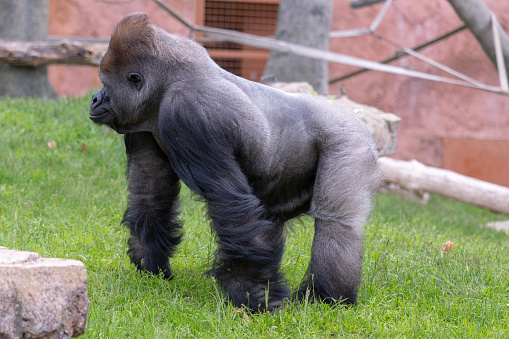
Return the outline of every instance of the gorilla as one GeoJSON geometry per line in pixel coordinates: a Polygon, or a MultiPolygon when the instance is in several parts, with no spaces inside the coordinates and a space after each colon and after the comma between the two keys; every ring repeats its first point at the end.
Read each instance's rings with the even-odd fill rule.
{"type": "Polygon", "coordinates": [[[124,136],[127,155],[128,205],[122,221],[130,230],[128,255],[138,269],[171,278],[173,274],[168,261],[181,240],[182,232],[178,217],[180,181],[205,200],[218,248],[210,271],[230,301],[237,306],[244,305],[254,312],[273,311],[292,297],[280,268],[285,244],[285,222],[306,213],[315,219],[311,258],[302,285],[293,295],[294,299],[310,298],[328,303],[356,303],[361,274],[362,246],[362,228],[370,213],[372,195],[380,181],[377,165],[378,154],[370,130],[351,113],[322,99],[307,94],[289,94],[236,76],[220,68],[200,45],[186,38],[170,34],[150,23],[146,13],[134,13],[121,20],[113,31],[108,49],[100,64],[99,75],[104,87],[93,95],[90,106],[90,119],[97,124],[105,124],[124,136]]]}

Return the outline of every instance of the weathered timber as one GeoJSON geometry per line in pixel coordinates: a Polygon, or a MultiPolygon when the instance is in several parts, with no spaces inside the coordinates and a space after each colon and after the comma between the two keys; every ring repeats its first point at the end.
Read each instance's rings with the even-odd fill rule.
{"type": "Polygon", "coordinates": [[[388,182],[396,183],[403,187],[416,191],[435,193],[460,201],[481,207],[489,209],[496,212],[509,214],[509,188],[480,180],[466,176],[447,170],[426,166],[416,161],[401,161],[385,157],[378,160],[384,179],[388,182]]]}
{"type": "Polygon", "coordinates": [[[51,64],[64,64],[83,65],[98,66],[102,57],[107,49],[108,43],[84,43],[67,41],[55,42],[36,42],[14,41],[0,40],[0,62],[5,62],[17,66],[21,66],[32,67],[51,64]]]}
{"type": "Polygon", "coordinates": [[[508,233],[509,233],[509,220],[504,220],[506,221],[498,221],[486,223],[484,226],[488,228],[494,229],[498,231],[504,231],[508,233]]]}
{"type": "MultiPolygon", "coordinates": [[[[492,12],[485,2],[482,0],[448,0],[460,18],[466,25],[477,40],[485,53],[497,68],[497,63],[495,43],[492,26],[492,12]]],[[[498,34],[500,38],[501,47],[506,70],[506,76],[509,77],[509,37],[501,26],[497,25],[498,34]]]]}

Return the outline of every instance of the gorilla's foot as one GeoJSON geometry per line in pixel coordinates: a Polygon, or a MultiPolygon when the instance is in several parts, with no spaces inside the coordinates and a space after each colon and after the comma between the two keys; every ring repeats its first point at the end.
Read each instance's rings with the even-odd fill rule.
{"type": "Polygon", "coordinates": [[[151,265],[147,265],[142,259],[142,261],[140,265],[136,265],[139,271],[152,274],[157,275],[163,274],[163,278],[167,280],[172,280],[173,278],[173,273],[168,262],[165,264],[160,264],[155,266],[151,265]]]}
{"type": "Polygon", "coordinates": [[[356,300],[357,298],[356,293],[350,293],[344,296],[340,295],[331,296],[330,293],[319,292],[314,289],[312,285],[303,285],[298,290],[293,293],[292,298],[293,301],[297,301],[302,303],[307,302],[314,302],[319,301],[328,304],[332,304],[351,305],[356,304],[356,300]]]}
{"type": "Polygon", "coordinates": [[[219,282],[228,299],[234,304],[239,307],[243,305],[248,308],[254,313],[267,311],[272,312],[282,307],[285,301],[289,299],[290,295],[290,292],[287,286],[279,281],[277,277],[273,280],[268,280],[265,282],[260,282],[260,280],[254,281],[249,280],[243,277],[219,277],[215,275],[219,282]]]}
{"type": "Polygon", "coordinates": [[[146,245],[142,244],[136,237],[131,237],[128,242],[129,244],[128,254],[132,262],[138,269],[140,271],[157,275],[163,273],[164,279],[171,280],[173,277],[173,273],[169,264],[168,257],[160,253],[161,251],[157,252],[149,249],[146,245]]]}

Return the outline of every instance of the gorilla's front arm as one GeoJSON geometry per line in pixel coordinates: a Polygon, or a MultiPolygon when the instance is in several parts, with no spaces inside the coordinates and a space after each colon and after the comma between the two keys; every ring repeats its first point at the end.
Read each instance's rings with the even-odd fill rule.
{"type": "Polygon", "coordinates": [[[162,272],[166,278],[170,279],[173,275],[167,260],[181,240],[181,226],[178,220],[178,197],[180,188],[179,179],[169,163],[167,155],[162,151],[151,132],[137,132],[124,135],[125,145],[128,158],[127,173],[129,194],[128,201],[128,206],[124,214],[123,222],[130,230],[129,248],[128,252],[133,263],[140,269],[156,274],[162,272]]]}

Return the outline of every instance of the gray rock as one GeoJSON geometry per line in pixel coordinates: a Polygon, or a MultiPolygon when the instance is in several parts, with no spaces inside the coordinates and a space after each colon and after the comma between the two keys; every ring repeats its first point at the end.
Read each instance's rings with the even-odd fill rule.
{"type": "Polygon", "coordinates": [[[89,305],[87,294],[87,275],[84,265],[81,261],[47,258],[42,258],[38,253],[10,250],[0,246],[0,339],[31,338],[70,338],[84,334],[89,305]]]}
{"type": "Polygon", "coordinates": [[[401,121],[399,117],[392,113],[386,113],[374,107],[365,105],[359,104],[343,96],[335,101],[336,104],[352,112],[371,129],[379,152],[379,156],[384,156],[392,154],[396,152],[398,143],[397,138],[397,129],[401,121]]]}

